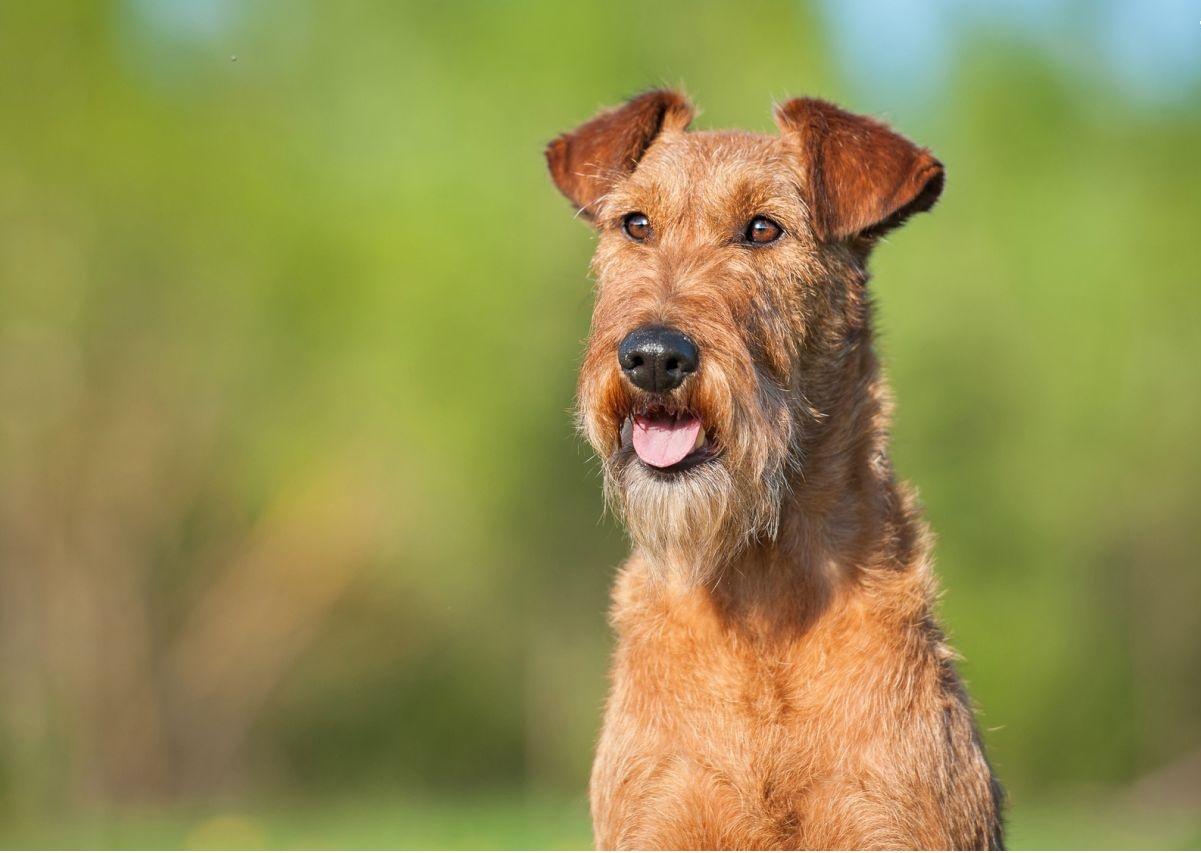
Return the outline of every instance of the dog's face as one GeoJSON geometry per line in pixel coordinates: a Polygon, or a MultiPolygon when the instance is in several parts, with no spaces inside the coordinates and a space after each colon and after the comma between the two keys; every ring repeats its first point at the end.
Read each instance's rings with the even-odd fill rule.
{"type": "Polygon", "coordinates": [[[692,110],[681,95],[652,91],[552,142],[546,153],[555,182],[600,233],[593,266],[597,282],[595,311],[578,387],[579,423],[603,462],[607,495],[622,514],[634,541],[656,561],[698,574],[715,568],[751,540],[774,536],[790,479],[805,469],[806,451],[847,382],[847,363],[868,323],[863,263],[874,239],[912,213],[930,208],[942,188],[942,167],[931,155],[878,124],[819,101],[795,100],[777,109],[778,136],[686,131],[692,110]]]}

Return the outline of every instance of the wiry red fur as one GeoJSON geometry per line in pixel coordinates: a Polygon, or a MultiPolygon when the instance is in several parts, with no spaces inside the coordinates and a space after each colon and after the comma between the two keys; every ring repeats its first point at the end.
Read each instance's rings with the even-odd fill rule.
{"type": "Polygon", "coordinates": [[[599,230],[596,307],[579,383],[580,426],[603,460],[607,493],[629,528],[635,549],[615,585],[612,618],[618,637],[610,694],[592,778],[591,795],[597,845],[606,848],[985,848],[1001,846],[1000,799],[949,650],[934,620],[929,536],[910,492],[895,480],[888,454],[889,396],[873,350],[865,263],[876,237],[935,202],[944,183],[941,163],[879,123],[816,100],[794,100],[776,110],[781,135],[686,131],[693,110],[678,93],[651,91],[555,140],[546,153],[556,184],[599,230]],[[650,323],[678,327],[699,346],[701,367],[681,387],[654,401],[697,412],[721,449],[717,460],[668,478],[648,470],[622,446],[621,422],[651,399],[624,378],[615,351],[627,332],[650,323]],[[752,247],[738,240],[750,218],[765,214],[783,227],[784,235],[772,245],[752,247]],[[622,234],[622,217],[635,210],[649,216],[653,236],[639,244],[622,234]]]}

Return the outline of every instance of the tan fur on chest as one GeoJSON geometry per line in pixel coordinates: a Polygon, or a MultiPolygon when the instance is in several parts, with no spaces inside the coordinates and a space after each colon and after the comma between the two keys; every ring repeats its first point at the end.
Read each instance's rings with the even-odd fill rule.
{"type": "MultiPolygon", "coordinates": [[[[917,828],[928,847],[964,846],[953,825],[916,827],[898,815],[941,811],[942,773],[919,773],[922,766],[945,764],[972,741],[970,722],[957,710],[956,686],[946,650],[915,613],[871,612],[875,591],[861,588],[834,601],[802,631],[783,630],[767,616],[750,625],[736,623],[707,589],[676,590],[642,576],[636,561],[626,568],[615,595],[614,622],[620,637],[614,665],[614,685],[592,780],[594,807],[612,834],[597,838],[601,847],[912,847],[917,828]],[[916,752],[911,763],[897,763],[896,755],[916,752]]],[[[977,781],[987,797],[987,775],[977,781]]]]}

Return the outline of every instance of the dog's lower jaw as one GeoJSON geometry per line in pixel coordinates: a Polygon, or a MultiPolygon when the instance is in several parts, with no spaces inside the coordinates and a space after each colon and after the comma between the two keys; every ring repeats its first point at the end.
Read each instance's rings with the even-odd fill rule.
{"type": "Polygon", "coordinates": [[[711,583],[752,544],[774,540],[779,524],[782,490],[774,474],[741,481],[718,460],[667,478],[641,470],[639,461],[633,460],[606,471],[606,497],[623,520],[635,548],[661,578],[689,584],[711,583]]]}

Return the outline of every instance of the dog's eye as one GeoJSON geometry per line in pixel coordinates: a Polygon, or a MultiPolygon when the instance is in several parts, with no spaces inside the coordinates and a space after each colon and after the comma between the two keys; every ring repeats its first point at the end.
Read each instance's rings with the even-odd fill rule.
{"type": "Polygon", "coordinates": [[[744,235],[745,242],[760,244],[771,243],[780,237],[783,232],[781,227],[769,218],[762,216],[757,216],[748,223],[744,235]]]}
{"type": "Polygon", "coordinates": [[[651,230],[649,219],[646,215],[640,212],[633,212],[626,215],[623,220],[623,229],[627,236],[638,242],[642,242],[650,236],[651,230]]]}

